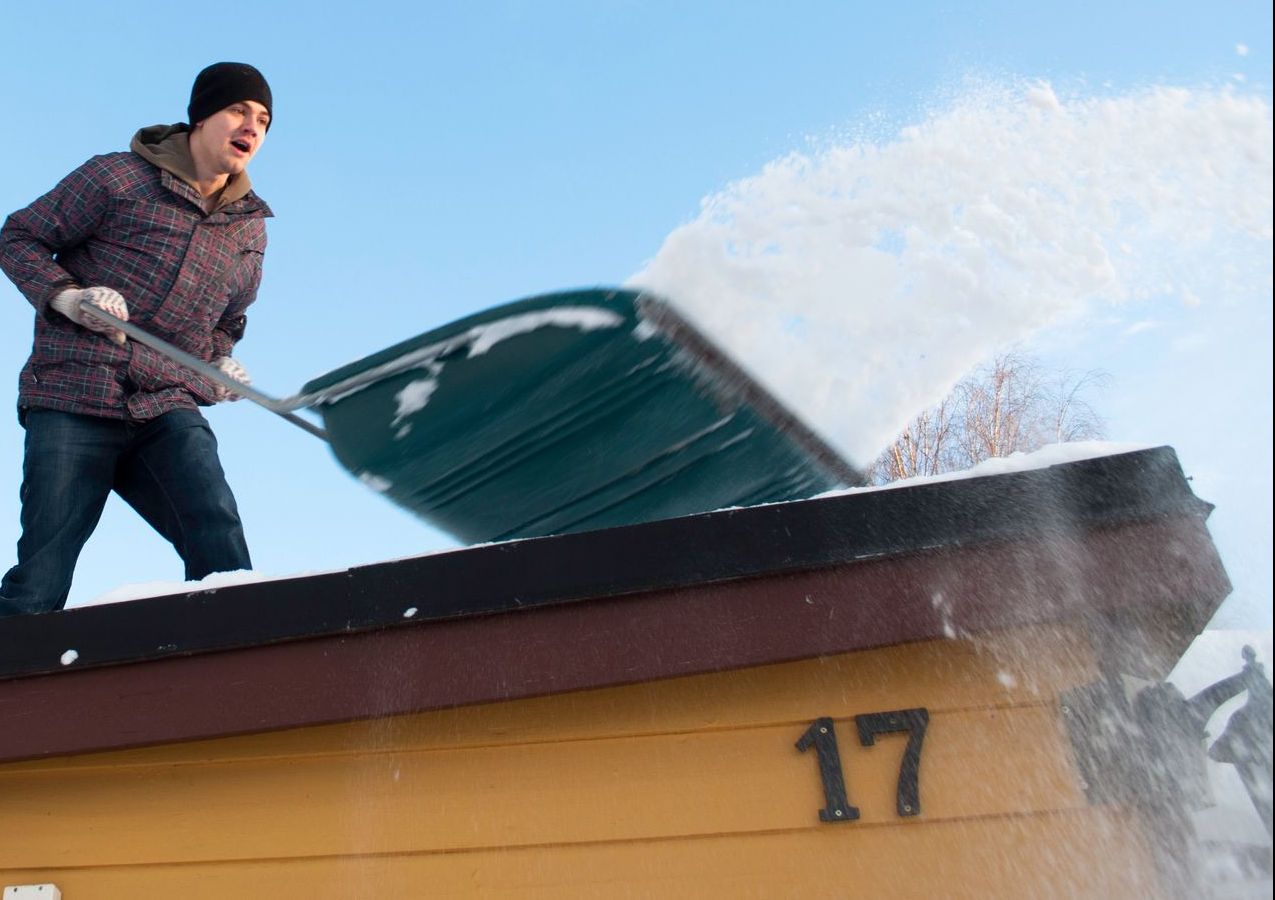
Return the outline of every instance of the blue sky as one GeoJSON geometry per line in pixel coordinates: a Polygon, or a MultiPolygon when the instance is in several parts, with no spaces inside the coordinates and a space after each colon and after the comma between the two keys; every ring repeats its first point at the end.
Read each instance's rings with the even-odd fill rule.
{"type": "MultiPolygon", "coordinates": [[[[919,119],[976,80],[1038,79],[1070,95],[1118,93],[1158,85],[1231,90],[1271,103],[1271,9],[1264,2],[984,3],[366,3],[341,11],[305,2],[219,3],[213,20],[205,7],[155,3],[38,5],[0,0],[0,78],[7,102],[7,140],[0,144],[0,215],[27,204],[91,154],[124,148],[138,126],[182,120],[192,78],[203,65],[223,58],[253,62],[267,75],[275,95],[275,124],[251,171],[258,190],[274,208],[263,288],[238,356],[265,392],[289,395],[314,375],[471,312],[540,291],[624,281],[658,252],[668,234],[698,215],[701,200],[788,153],[868,131],[885,135],[919,119]]],[[[1113,439],[1175,445],[1203,498],[1219,504],[1211,525],[1238,590],[1219,625],[1270,628],[1271,537],[1270,497],[1271,396],[1269,280],[1262,303],[1235,306],[1208,321],[1229,368],[1168,365],[1165,348],[1198,327],[1171,318],[1143,331],[1094,319],[1055,331],[1040,347],[1057,364],[1111,371],[1114,385],[1098,401],[1113,439]],[[1244,420],[1193,415],[1221,393],[1243,397],[1244,420]]],[[[449,547],[452,542],[354,482],[314,439],[243,403],[210,411],[260,571],[275,575],[330,569],[449,547]]],[[[177,580],[181,566],[171,551],[115,500],[81,562],[72,598],[89,599],[123,583],[177,580]]],[[[0,285],[0,409],[13,409],[17,372],[29,349],[31,310],[7,281],[0,285]]],[[[0,415],[0,548],[17,539],[21,432],[13,415],[0,415]]]]}

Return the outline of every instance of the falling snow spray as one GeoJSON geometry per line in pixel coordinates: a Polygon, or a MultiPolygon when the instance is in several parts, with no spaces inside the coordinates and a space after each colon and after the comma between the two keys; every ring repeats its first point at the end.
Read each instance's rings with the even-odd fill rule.
{"type": "Polygon", "coordinates": [[[1061,98],[1048,84],[973,86],[920,121],[884,138],[855,138],[788,155],[703,200],[699,215],[670,234],[653,259],[630,282],[663,294],[860,467],[869,464],[915,414],[941,399],[962,376],[994,353],[1052,326],[1130,301],[1198,305],[1255,293],[1269,303],[1272,223],[1271,107],[1266,100],[1225,89],[1152,88],[1118,96],[1061,98]]]}

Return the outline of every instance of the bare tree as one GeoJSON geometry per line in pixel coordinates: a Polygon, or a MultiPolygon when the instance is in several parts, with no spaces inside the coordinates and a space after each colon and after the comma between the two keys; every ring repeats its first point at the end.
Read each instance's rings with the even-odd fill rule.
{"type": "Polygon", "coordinates": [[[953,434],[952,399],[950,396],[934,408],[922,413],[910,423],[874,465],[871,474],[873,483],[882,483],[914,475],[933,475],[949,469],[947,461],[951,454],[951,443],[953,434]]]}
{"type": "Polygon", "coordinates": [[[963,379],[945,399],[913,420],[870,469],[871,482],[879,484],[908,477],[932,475],[968,468],[988,458],[1006,456],[1018,451],[1030,452],[1051,443],[1103,438],[1105,424],[1088,400],[1089,393],[1106,385],[1106,373],[1091,371],[1079,374],[1046,370],[1033,358],[1018,352],[1007,352],[963,379]]]}

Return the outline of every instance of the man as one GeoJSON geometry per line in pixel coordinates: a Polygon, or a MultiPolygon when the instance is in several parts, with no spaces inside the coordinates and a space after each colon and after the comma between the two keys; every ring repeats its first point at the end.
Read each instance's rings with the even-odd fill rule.
{"type": "Polygon", "coordinates": [[[266,240],[264,219],[272,213],[251,188],[246,168],[266,137],[273,107],[268,83],[254,67],[239,63],[217,63],[201,71],[192,86],[187,124],[144,128],[133,138],[130,151],[93,157],[28,207],[12,214],[0,230],[0,266],[36,309],[33,353],[20,374],[18,414],[25,431],[21,524],[17,563],[0,581],[0,616],[61,610],[66,603],[76,562],[113,489],[173,545],[184,562],[187,581],[215,572],[252,568],[237,508],[219,461],[216,441],[198,407],[238,397],[126,337],[92,312],[98,309],[134,323],[248,384],[247,374],[230,354],[245,330],[245,310],[256,298],[266,240]]]}

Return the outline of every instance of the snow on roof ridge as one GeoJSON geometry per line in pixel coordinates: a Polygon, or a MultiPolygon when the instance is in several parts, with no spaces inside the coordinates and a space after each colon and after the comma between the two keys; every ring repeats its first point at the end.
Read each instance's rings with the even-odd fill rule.
{"type": "Polygon", "coordinates": [[[1006,457],[994,457],[983,461],[968,469],[925,476],[918,476],[890,482],[886,484],[837,489],[816,496],[826,497],[893,489],[947,481],[1014,473],[1045,468],[1056,465],[1149,449],[1155,445],[1102,441],[1084,441],[1050,444],[1031,452],[1018,451],[1006,457]]]}

